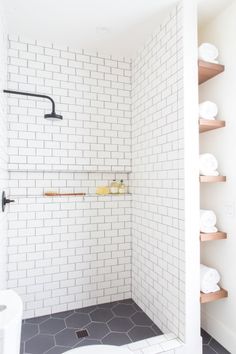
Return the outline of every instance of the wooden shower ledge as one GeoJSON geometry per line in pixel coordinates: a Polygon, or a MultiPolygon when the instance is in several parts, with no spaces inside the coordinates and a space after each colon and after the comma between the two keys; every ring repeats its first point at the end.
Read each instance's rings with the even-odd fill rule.
{"type": "Polygon", "coordinates": [[[199,119],[199,133],[202,133],[213,130],[225,127],[225,121],[221,120],[213,120],[199,119]]]}
{"type": "Polygon", "coordinates": [[[200,60],[198,62],[198,73],[199,85],[214,77],[223,72],[225,68],[224,65],[212,63],[200,60]]]}
{"type": "Polygon", "coordinates": [[[227,233],[220,231],[213,233],[200,233],[200,240],[201,242],[212,241],[218,240],[227,239],[227,233]]]}
{"type": "Polygon", "coordinates": [[[45,191],[44,196],[54,197],[63,196],[84,196],[87,194],[85,193],[62,193],[50,192],[46,192],[45,191]]]}
{"type": "Polygon", "coordinates": [[[201,304],[207,303],[219,300],[228,297],[228,291],[222,288],[218,291],[213,293],[205,294],[201,292],[200,293],[200,300],[201,304]]]}
{"type": "Polygon", "coordinates": [[[221,182],[225,182],[226,180],[226,176],[200,176],[199,179],[201,183],[208,183],[221,182]]]}

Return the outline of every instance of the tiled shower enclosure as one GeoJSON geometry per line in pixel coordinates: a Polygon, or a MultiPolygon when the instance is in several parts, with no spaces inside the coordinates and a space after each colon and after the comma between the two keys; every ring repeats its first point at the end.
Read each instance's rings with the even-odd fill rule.
{"type": "Polygon", "coordinates": [[[99,343],[122,345],[170,332],[184,341],[184,276],[183,134],[182,29],[182,4],[174,7],[163,23],[133,59],[75,49],[35,40],[10,36],[8,52],[8,89],[53,95],[57,109],[64,117],[63,121],[51,123],[42,118],[48,107],[45,101],[8,96],[9,146],[9,172],[10,194],[16,203],[10,206],[8,218],[8,287],[17,290],[24,302],[24,319],[22,342],[22,354],[56,354],[68,349],[86,344],[99,343]],[[96,196],[96,186],[110,183],[114,179],[123,179],[128,188],[128,193],[124,195],[96,196]],[[44,197],[45,191],[64,192],[85,192],[85,197],[44,197]],[[88,337],[78,338],[75,332],[87,330],[88,337]]]}

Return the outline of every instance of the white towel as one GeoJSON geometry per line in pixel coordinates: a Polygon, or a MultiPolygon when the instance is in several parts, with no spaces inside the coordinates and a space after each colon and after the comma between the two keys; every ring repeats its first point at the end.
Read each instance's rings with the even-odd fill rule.
{"type": "Polygon", "coordinates": [[[203,43],[199,46],[198,51],[198,55],[199,59],[210,62],[215,63],[217,62],[217,59],[219,55],[219,51],[218,51],[217,47],[212,44],[208,43],[203,43]]]}
{"type": "Polygon", "coordinates": [[[218,108],[216,104],[210,101],[205,101],[199,104],[199,117],[204,119],[213,120],[215,119],[218,113],[218,108]]]}
{"type": "Polygon", "coordinates": [[[215,292],[221,289],[220,288],[218,285],[217,285],[220,280],[220,275],[218,271],[216,269],[208,267],[202,264],[200,266],[200,290],[204,293],[208,293],[215,292]]]}
{"type": "Polygon", "coordinates": [[[218,230],[215,225],[216,225],[217,220],[216,215],[212,210],[201,209],[200,212],[200,232],[209,233],[213,233],[218,231],[218,230]]]}
{"type": "Polygon", "coordinates": [[[218,167],[218,163],[217,160],[214,155],[213,155],[209,153],[204,153],[206,154],[200,154],[199,161],[199,169],[200,175],[207,175],[216,176],[220,174],[216,171],[218,167]]]}
{"type": "Polygon", "coordinates": [[[201,170],[200,173],[200,175],[205,176],[219,176],[219,172],[217,171],[213,171],[201,170]]]}

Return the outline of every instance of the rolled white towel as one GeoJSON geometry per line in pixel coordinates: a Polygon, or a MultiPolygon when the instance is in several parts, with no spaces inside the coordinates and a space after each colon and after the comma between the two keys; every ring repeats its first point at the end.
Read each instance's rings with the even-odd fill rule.
{"type": "Polygon", "coordinates": [[[200,290],[204,293],[208,293],[215,292],[221,289],[219,288],[218,283],[220,280],[220,275],[218,271],[216,269],[208,267],[202,264],[200,266],[200,290]]]}
{"type": "Polygon", "coordinates": [[[210,62],[215,63],[217,62],[217,57],[218,59],[219,53],[218,48],[212,44],[208,43],[203,43],[199,46],[198,51],[198,55],[199,59],[210,62]]]}
{"type": "Polygon", "coordinates": [[[204,119],[213,120],[215,119],[218,113],[218,108],[216,104],[210,101],[205,101],[199,104],[199,117],[204,119]]]}
{"type": "Polygon", "coordinates": [[[217,227],[213,226],[211,227],[202,227],[200,231],[204,233],[216,233],[218,231],[217,227]]]}
{"type": "Polygon", "coordinates": [[[200,171],[200,175],[205,176],[219,176],[219,172],[217,171],[200,171]]]}
{"type": "Polygon", "coordinates": [[[213,233],[218,231],[215,225],[216,225],[217,220],[216,215],[212,210],[201,209],[200,212],[200,232],[209,233],[213,233]]]}
{"type": "Polygon", "coordinates": [[[217,160],[214,155],[213,155],[209,153],[204,153],[206,154],[200,154],[199,159],[199,169],[200,175],[209,175],[205,172],[209,173],[212,171],[216,171],[218,167],[218,163],[217,160]]]}

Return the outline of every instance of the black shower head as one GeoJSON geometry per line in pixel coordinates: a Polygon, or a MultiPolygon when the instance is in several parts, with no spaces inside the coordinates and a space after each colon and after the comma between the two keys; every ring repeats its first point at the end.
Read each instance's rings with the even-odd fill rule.
{"type": "Polygon", "coordinates": [[[62,120],[63,118],[63,116],[61,115],[59,115],[54,112],[53,112],[49,114],[45,114],[44,117],[45,119],[53,121],[55,120],[59,120],[57,119],[62,120]]]}
{"type": "Polygon", "coordinates": [[[44,98],[50,100],[52,104],[52,111],[50,114],[46,114],[45,113],[44,118],[52,121],[58,120],[62,120],[63,118],[64,117],[55,113],[55,103],[53,99],[49,96],[40,94],[37,94],[25,92],[16,91],[8,90],[3,90],[4,93],[14,94],[17,95],[21,95],[35,97],[44,98]]]}

